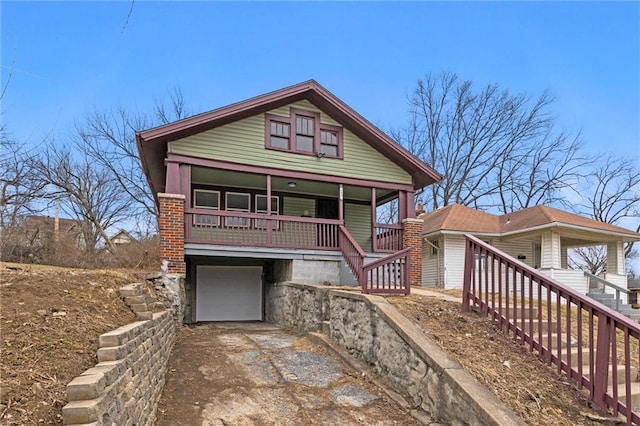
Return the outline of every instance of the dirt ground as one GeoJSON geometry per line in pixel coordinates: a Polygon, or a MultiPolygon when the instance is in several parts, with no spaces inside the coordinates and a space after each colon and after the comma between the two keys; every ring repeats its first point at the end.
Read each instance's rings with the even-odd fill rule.
{"type": "MultiPolygon", "coordinates": [[[[120,270],[86,270],[0,263],[0,425],[62,424],[61,409],[65,404],[65,386],[71,379],[96,363],[98,335],[133,321],[134,316],[119,299],[117,289],[127,283],[139,281],[145,273],[120,270]]],[[[505,336],[484,318],[474,314],[461,314],[459,304],[413,295],[407,298],[399,297],[390,298],[408,318],[412,320],[511,408],[531,425],[595,425],[611,422],[590,420],[586,415],[601,416],[599,412],[589,409],[586,400],[534,356],[505,336]]]]}
{"type": "MultiPolygon", "coordinates": [[[[564,376],[560,376],[532,353],[505,334],[486,317],[476,313],[461,313],[461,303],[448,301],[413,294],[408,297],[388,297],[388,301],[394,305],[409,319],[417,325],[481,383],[489,389],[502,401],[529,424],[542,426],[589,425],[617,424],[618,420],[605,416],[600,412],[590,408],[585,396],[571,387],[564,376]]],[[[460,296],[459,291],[447,294],[460,296]]]]}
{"type": "Polygon", "coordinates": [[[0,425],[62,424],[61,410],[65,403],[65,386],[72,379],[97,362],[98,335],[133,321],[135,317],[119,298],[118,289],[123,285],[136,281],[136,275],[129,271],[68,269],[45,266],[1,263],[0,268],[0,425]]]}

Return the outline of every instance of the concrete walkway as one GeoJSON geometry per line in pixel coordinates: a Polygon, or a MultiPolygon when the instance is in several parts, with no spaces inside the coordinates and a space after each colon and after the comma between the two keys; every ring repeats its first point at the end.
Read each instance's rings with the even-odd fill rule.
{"type": "Polygon", "coordinates": [[[311,341],[306,337],[293,334],[278,327],[265,323],[212,323],[181,328],[169,365],[164,392],[159,404],[157,425],[359,425],[412,425],[420,423],[392,400],[363,373],[345,364],[328,349],[311,341]]]}
{"type": "Polygon", "coordinates": [[[462,303],[462,298],[451,295],[441,292],[427,288],[411,287],[411,294],[414,294],[422,296],[431,297],[439,299],[453,302],[462,303]]]}

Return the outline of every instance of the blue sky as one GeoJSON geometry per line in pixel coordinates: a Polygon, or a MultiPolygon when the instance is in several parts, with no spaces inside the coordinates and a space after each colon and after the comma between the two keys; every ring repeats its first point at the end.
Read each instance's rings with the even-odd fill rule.
{"type": "Polygon", "coordinates": [[[3,87],[12,71],[10,83],[2,102],[2,118],[14,139],[36,145],[49,135],[62,141],[77,120],[94,108],[105,109],[122,106],[128,109],[149,110],[156,98],[165,98],[172,87],[182,88],[189,110],[198,113],[313,78],[382,129],[397,128],[407,120],[407,97],[420,77],[447,69],[482,85],[494,82],[514,92],[526,91],[535,96],[547,88],[558,98],[554,108],[560,126],[570,131],[580,130],[590,153],[614,152],[640,161],[640,2],[223,2],[149,2],[137,0],[125,28],[131,2],[1,2],[1,79],[3,87]]]}
{"type": "Polygon", "coordinates": [[[526,91],[535,95],[548,88],[558,99],[554,110],[563,128],[581,130],[590,150],[596,152],[612,150],[640,155],[640,4],[636,2],[613,3],[549,2],[515,3],[493,2],[366,3],[176,2],[135,2],[128,24],[124,28],[131,2],[4,2],[0,5],[2,23],[2,83],[13,66],[11,82],[2,103],[3,119],[16,139],[36,143],[48,134],[63,135],[90,109],[122,106],[147,110],[155,98],[163,98],[174,85],[180,87],[192,112],[200,112],[313,78],[383,129],[401,126],[407,117],[406,97],[421,75],[448,69],[481,84],[495,82],[513,91],[526,91]]]}

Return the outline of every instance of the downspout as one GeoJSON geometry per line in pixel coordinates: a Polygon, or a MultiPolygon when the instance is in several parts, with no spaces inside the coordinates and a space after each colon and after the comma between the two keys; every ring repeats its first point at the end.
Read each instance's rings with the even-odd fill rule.
{"type": "Polygon", "coordinates": [[[439,247],[430,242],[428,239],[423,237],[423,240],[430,246],[435,249],[436,249],[437,257],[437,266],[436,287],[440,288],[444,287],[441,283],[441,278],[440,257],[440,251],[439,247]]]}

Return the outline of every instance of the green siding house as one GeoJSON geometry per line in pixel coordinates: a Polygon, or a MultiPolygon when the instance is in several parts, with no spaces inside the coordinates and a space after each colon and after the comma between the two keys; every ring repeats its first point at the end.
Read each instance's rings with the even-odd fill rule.
{"type": "Polygon", "coordinates": [[[313,284],[359,284],[365,292],[408,292],[412,281],[419,285],[421,243],[415,240],[421,225],[415,218],[414,192],[440,179],[439,175],[316,82],[311,80],[169,124],[136,133],[141,160],[160,212],[161,255],[169,273],[185,276],[190,321],[242,319],[262,319],[261,295],[267,282],[291,280],[313,284]],[[376,209],[392,200],[398,203],[398,222],[394,224],[377,224],[376,209]]]}

